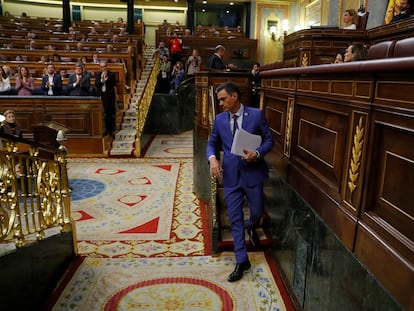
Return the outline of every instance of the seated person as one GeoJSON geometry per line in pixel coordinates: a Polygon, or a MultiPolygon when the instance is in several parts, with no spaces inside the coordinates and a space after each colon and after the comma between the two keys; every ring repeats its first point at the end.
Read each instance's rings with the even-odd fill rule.
{"type": "Polygon", "coordinates": [[[5,120],[1,125],[0,129],[0,133],[4,134],[8,134],[16,137],[23,138],[23,134],[21,129],[19,125],[16,122],[16,115],[14,110],[6,110],[4,113],[5,120]]]}
{"type": "Polygon", "coordinates": [[[343,22],[344,26],[343,29],[355,30],[357,29],[359,17],[357,13],[354,9],[349,9],[345,11],[343,15],[343,22]]]}
{"type": "Polygon", "coordinates": [[[411,16],[411,12],[410,11],[411,5],[410,0],[400,0],[398,4],[398,7],[399,13],[393,16],[392,21],[391,19],[390,23],[398,22],[411,16]]]}
{"type": "Polygon", "coordinates": [[[335,56],[333,63],[343,63],[344,61],[344,52],[340,51],[341,52],[337,52],[337,54],[335,56]]]}
{"type": "Polygon", "coordinates": [[[363,43],[356,43],[351,45],[347,48],[345,53],[344,62],[348,62],[364,60],[367,59],[367,50],[363,43]]]}

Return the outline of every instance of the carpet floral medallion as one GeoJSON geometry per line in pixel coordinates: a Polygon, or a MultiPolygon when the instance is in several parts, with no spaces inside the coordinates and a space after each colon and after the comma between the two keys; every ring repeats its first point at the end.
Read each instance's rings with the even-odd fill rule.
{"type": "Polygon", "coordinates": [[[230,253],[223,253],[218,257],[203,256],[195,257],[169,258],[116,258],[108,259],[86,257],[74,274],[52,310],[76,310],[83,311],[106,310],[110,311],[114,310],[133,311],[137,310],[166,311],[218,310],[231,311],[252,311],[257,310],[282,311],[286,309],[277,285],[274,280],[265,256],[262,252],[248,254],[253,267],[246,272],[242,280],[232,283],[227,282],[226,277],[234,267],[234,255],[230,253]]]}
{"type": "Polygon", "coordinates": [[[72,188],[71,199],[72,216],[76,222],[76,227],[79,253],[83,255],[103,257],[154,256],[173,256],[204,255],[204,239],[202,219],[203,207],[192,191],[192,159],[101,159],[69,158],[68,163],[68,169],[69,181],[72,188]]]}

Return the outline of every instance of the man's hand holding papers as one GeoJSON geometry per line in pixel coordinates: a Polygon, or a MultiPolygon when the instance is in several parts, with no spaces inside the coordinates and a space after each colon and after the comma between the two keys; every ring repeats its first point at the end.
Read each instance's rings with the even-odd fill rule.
{"type": "Polygon", "coordinates": [[[250,162],[257,160],[258,154],[257,156],[256,150],[260,145],[262,140],[260,135],[252,134],[242,129],[238,129],[235,133],[231,150],[231,153],[241,156],[243,160],[250,162]]]}

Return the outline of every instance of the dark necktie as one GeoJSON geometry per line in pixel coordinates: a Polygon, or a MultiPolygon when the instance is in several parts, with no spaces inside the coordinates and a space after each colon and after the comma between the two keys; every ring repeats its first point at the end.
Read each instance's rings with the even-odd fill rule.
{"type": "Polygon", "coordinates": [[[235,113],[233,116],[233,136],[234,136],[236,131],[238,128],[237,119],[238,117],[235,113]]]}

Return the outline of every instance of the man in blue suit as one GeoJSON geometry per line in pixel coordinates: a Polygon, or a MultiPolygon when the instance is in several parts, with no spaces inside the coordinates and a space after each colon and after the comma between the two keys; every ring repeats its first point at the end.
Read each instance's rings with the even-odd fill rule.
{"type": "Polygon", "coordinates": [[[218,114],[215,118],[211,135],[208,141],[206,153],[210,167],[210,174],[215,178],[222,178],[223,189],[234,242],[234,248],[236,260],[236,266],[233,272],[227,277],[230,283],[241,279],[244,271],[248,270],[251,266],[247,253],[247,249],[245,241],[245,226],[243,216],[244,197],[246,198],[250,211],[250,218],[246,226],[250,239],[250,243],[254,246],[258,245],[259,241],[256,230],[264,211],[264,202],[263,185],[268,176],[268,168],[263,158],[273,147],[274,141],[264,114],[262,110],[242,105],[240,101],[240,90],[237,84],[230,82],[225,82],[216,89],[216,94],[223,112],[218,114]],[[230,153],[233,140],[233,131],[241,128],[252,134],[260,135],[262,140],[260,146],[255,150],[243,149],[244,157],[230,153]],[[223,151],[222,166],[219,161],[219,152],[223,151]]]}
{"type": "Polygon", "coordinates": [[[46,73],[42,78],[41,90],[42,89],[44,95],[54,96],[59,95],[61,95],[62,91],[62,79],[60,75],[55,71],[55,67],[54,64],[50,63],[47,66],[46,73]]]}

